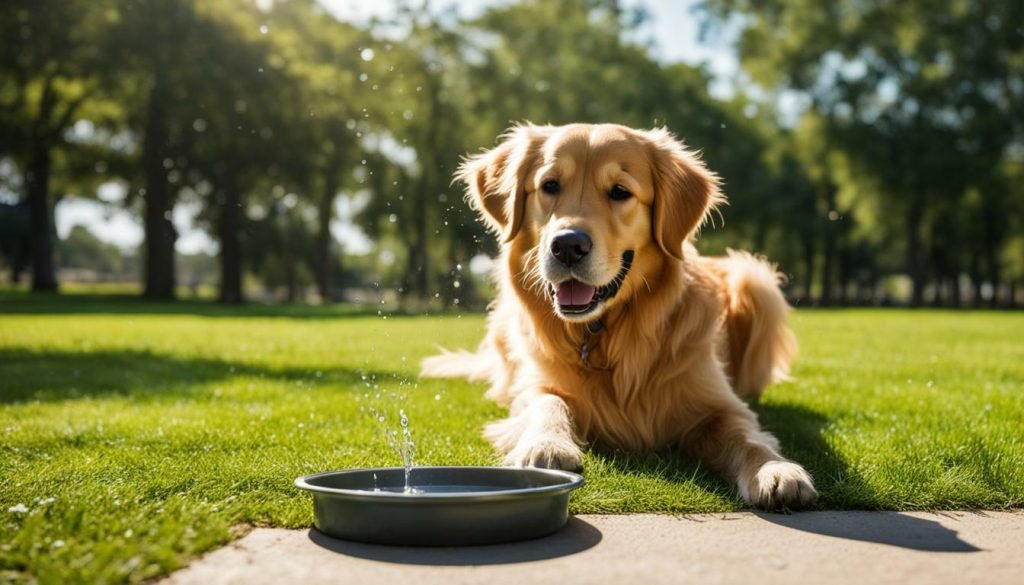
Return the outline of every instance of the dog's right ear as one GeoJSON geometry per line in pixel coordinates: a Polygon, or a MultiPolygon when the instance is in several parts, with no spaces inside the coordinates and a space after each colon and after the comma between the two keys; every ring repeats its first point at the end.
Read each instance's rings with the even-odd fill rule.
{"type": "Polygon", "coordinates": [[[539,154],[541,146],[549,133],[547,127],[524,125],[511,128],[502,137],[499,145],[488,151],[467,158],[455,173],[455,179],[466,184],[467,199],[471,206],[478,211],[488,224],[499,236],[503,242],[511,242],[520,230],[525,212],[526,184],[529,172],[539,154]]]}

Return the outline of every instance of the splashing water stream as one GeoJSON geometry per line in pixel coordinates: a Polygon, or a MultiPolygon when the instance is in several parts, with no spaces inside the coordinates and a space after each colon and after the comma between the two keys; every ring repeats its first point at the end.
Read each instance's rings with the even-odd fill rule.
{"type": "MultiPolygon", "coordinates": [[[[399,410],[399,417],[400,426],[398,430],[387,427],[383,427],[383,433],[388,445],[400,456],[404,469],[404,493],[411,494],[419,493],[421,491],[411,486],[411,475],[414,464],[415,444],[413,440],[408,417],[404,410],[399,410]]],[[[370,411],[381,424],[386,423],[386,417],[374,409],[370,411]]]]}

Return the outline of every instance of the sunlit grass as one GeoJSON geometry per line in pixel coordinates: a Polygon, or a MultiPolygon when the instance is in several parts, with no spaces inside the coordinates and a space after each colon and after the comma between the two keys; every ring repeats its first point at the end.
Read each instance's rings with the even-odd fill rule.
{"type": "MultiPolygon", "coordinates": [[[[420,464],[491,464],[497,461],[478,431],[503,411],[483,398],[482,385],[416,379],[418,361],[436,346],[472,347],[484,334],[481,316],[396,318],[348,314],[342,309],[223,309],[206,304],[152,305],[115,299],[38,302],[13,294],[0,299],[0,568],[10,578],[52,583],[136,581],[168,572],[192,556],[231,539],[231,526],[249,524],[301,527],[311,523],[310,499],[291,487],[295,476],[335,468],[398,464],[364,409],[374,406],[395,415],[400,407],[409,412],[420,464]]],[[[939,509],[1016,507],[1024,500],[1024,449],[1019,421],[1024,420],[1024,314],[851,311],[799,311],[794,322],[803,347],[793,381],[771,389],[758,409],[764,424],[779,436],[788,455],[806,464],[818,480],[823,508],[939,509]]],[[[572,497],[573,512],[719,512],[742,508],[734,490],[691,462],[669,453],[640,456],[603,453],[586,458],[587,486],[572,497]]]]}

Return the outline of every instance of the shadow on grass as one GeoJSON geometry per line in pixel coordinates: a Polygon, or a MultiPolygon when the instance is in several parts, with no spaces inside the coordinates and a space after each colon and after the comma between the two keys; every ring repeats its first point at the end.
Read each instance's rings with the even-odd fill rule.
{"type": "Polygon", "coordinates": [[[219,360],[196,358],[180,358],[143,351],[127,350],[84,352],[45,351],[35,352],[17,349],[2,349],[0,355],[0,404],[33,401],[75,400],[89,397],[128,396],[139,399],[194,396],[204,384],[236,377],[262,378],[314,387],[328,384],[354,388],[361,383],[364,375],[382,379],[394,377],[395,373],[362,371],[345,368],[336,368],[316,371],[294,368],[268,368],[219,360]]]}
{"type": "Polygon", "coordinates": [[[709,493],[727,500],[737,498],[736,493],[724,480],[692,458],[686,456],[676,449],[669,448],[647,453],[629,453],[597,445],[592,448],[592,453],[602,464],[619,473],[643,479],[684,484],[691,483],[709,493]]]}
{"type": "Polygon", "coordinates": [[[576,517],[571,517],[563,529],[551,535],[533,540],[502,544],[458,547],[408,547],[367,544],[335,539],[325,535],[314,529],[309,529],[309,539],[315,544],[330,551],[348,556],[391,563],[440,566],[474,566],[519,563],[546,560],[577,554],[595,546],[602,541],[602,533],[593,525],[576,517]]]}
{"type": "Polygon", "coordinates": [[[207,317],[276,317],[300,319],[327,318],[377,317],[377,308],[363,305],[340,304],[325,306],[298,304],[270,304],[254,303],[235,305],[227,305],[205,300],[185,299],[174,301],[155,301],[144,299],[136,295],[118,294],[84,294],[32,293],[0,291],[0,314],[45,315],[84,314],[107,315],[187,315],[207,317]]]}
{"type": "MultiPolygon", "coordinates": [[[[812,475],[819,493],[819,508],[877,510],[877,499],[871,486],[833,449],[824,436],[829,420],[819,413],[796,405],[757,404],[752,407],[758,413],[762,426],[780,440],[783,452],[787,457],[802,464],[812,475]]],[[[959,539],[956,532],[934,521],[912,517],[890,511],[884,512],[851,511],[847,512],[820,512],[789,514],[757,513],[761,519],[785,527],[826,536],[888,545],[917,550],[936,552],[972,552],[980,550],[959,539]]]]}
{"type": "MultiPolygon", "coordinates": [[[[757,412],[763,428],[779,438],[785,456],[803,465],[813,475],[819,494],[818,508],[862,511],[846,512],[812,512],[789,514],[756,512],[761,519],[781,526],[821,535],[935,552],[971,552],[979,549],[957,538],[957,533],[936,522],[893,512],[864,512],[878,509],[877,498],[872,487],[830,445],[825,436],[830,420],[822,414],[800,406],[781,404],[756,404],[751,407],[757,412]]],[[[670,450],[647,454],[628,454],[597,449],[595,453],[603,463],[619,472],[663,481],[693,484],[709,493],[729,499],[737,498],[736,490],[689,458],[670,450]]]]}
{"type": "MultiPolygon", "coordinates": [[[[821,497],[820,502],[823,506],[845,508],[870,507],[873,502],[869,488],[834,451],[824,438],[823,433],[828,423],[827,418],[815,412],[798,406],[755,404],[751,406],[758,414],[762,427],[776,436],[780,441],[785,456],[805,466],[814,478],[821,497]]],[[[667,482],[692,483],[708,492],[727,499],[739,500],[738,491],[717,474],[676,450],[669,448],[647,454],[633,454],[596,447],[592,450],[603,462],[619,472],[667,482]]]]}
{"type": "MultiPolygon", "coordinates": [[[[361,318],[380,318],[377,305],[340,303],[325,306],[302,304],[267,304],[256,302],[235,305],[221,304],[211,300],[183,299],[172,301],[156,301],[144,299],[137,295],[119,294],[83,294],[31,293],[0,290],[0,314],[35,315],[60,315],[71,314],[94,315],[185,315],[207,317],[250,317],[304,319],[361,318]]],[[[390,310],[385,314],[411,317],[424,316],[428,313],[390,310]]],[[[445,314],[431,311],[430,315],[445,314]]]]}
{"type": "Polygon", "coordinates": [[[787,458],[803,465],[813,477],[819,494],[819,506],[835,509],[873,509],[877,507],[877,499],[871,486],[836,452],[825,438],[825,433],[830,421],[822,414],[800,406],[785,404],[770,404],[761,403],[752,405],[753,410],[757,413],[762,427],[779,439],[783,453],[787,458]]]}

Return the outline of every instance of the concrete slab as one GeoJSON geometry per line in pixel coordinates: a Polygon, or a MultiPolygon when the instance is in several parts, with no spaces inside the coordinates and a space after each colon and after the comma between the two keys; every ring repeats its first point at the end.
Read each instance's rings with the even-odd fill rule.
{"type": "Polygon", "coordinates": [[[845,584],[849,583],[938,584],[1024,584],[1024,512],[1012,512],[899,513],[877,512],[812,512],[789,515],[751,513],[682,516],[640,515],[574,517],[563,531],[544,539],[505,545],[456,548],[408,548],[358,544],[325,537],[314,530],[257,529],[228,546],[208,554],[160,582],[165,585],[324,583],[451,585],[463,583],[512,584],[578,583],[601,584],[722,583],[845,584]]]}

